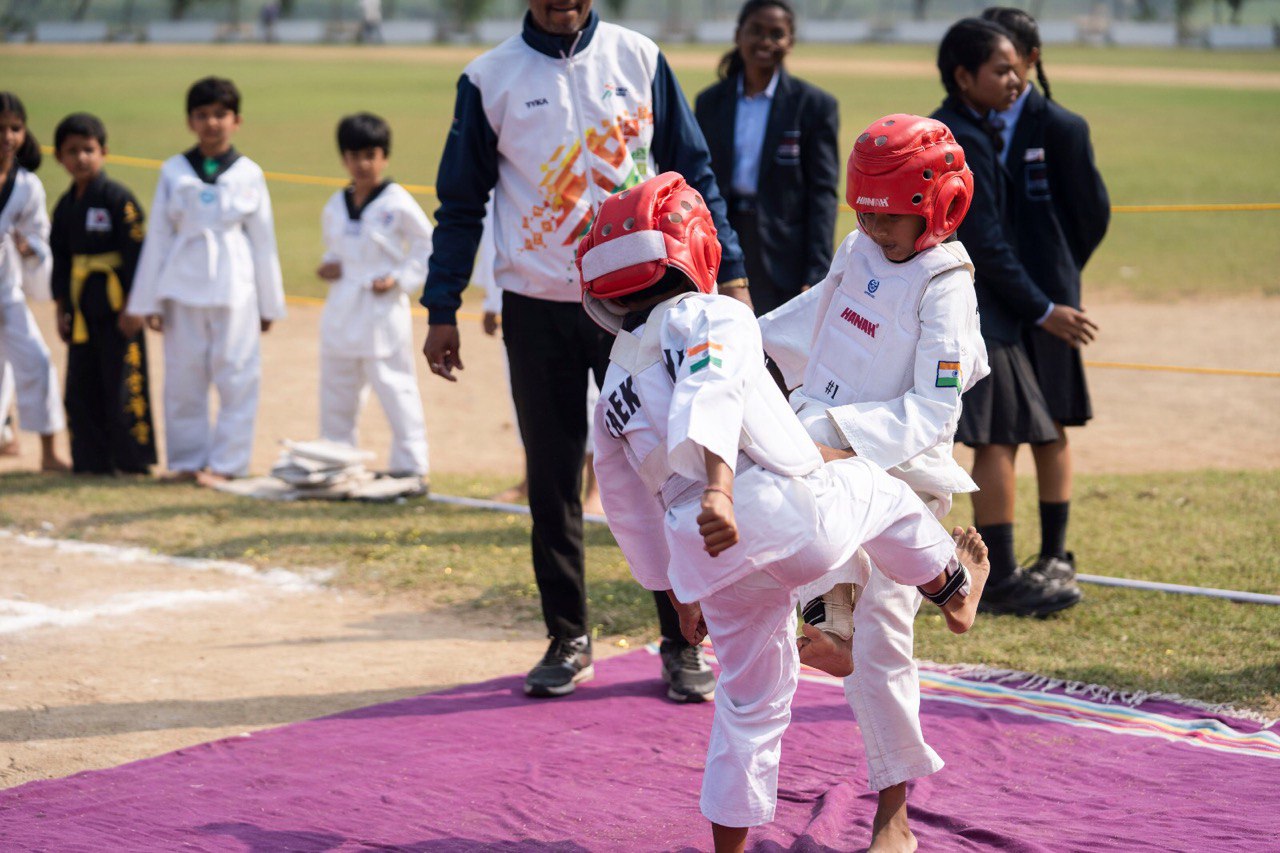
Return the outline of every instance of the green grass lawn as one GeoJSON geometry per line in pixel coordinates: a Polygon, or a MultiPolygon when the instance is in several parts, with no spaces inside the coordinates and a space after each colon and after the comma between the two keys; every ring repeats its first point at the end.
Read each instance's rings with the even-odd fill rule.
{"type": "MultiPolygon", "coordinates": [[[[425,607],[496,608],[539,631],[537,595],[528,561],[528,517],[453,507],[418,500],[402,505],[308,503],[268,504],[155,481],[78,479],[32,475],[0,476],[0,526],[60,537],[144,546],[175,555],[240,560],[259,566],[336,568],[335,585],[372,592],[405,594],[425,607]]],[[[1209,701],[1233,703],[1280,714],[1280,608],[1177,595],[1087,586],[1085,604],[1049,620],[983,619],[972,634],[957,640],[928,605],[917,620],[917,654],[936,661],[982,663],[1133,690],[1174,692],[1209,701]]],[[[1071,535],[1082,572],[1280,594],[1280,558],[1273,545],[1280,540],[1280,473],[1211,473],[1079,478],[1071,535]]],[[[635,585],[607,529],[589,524],[587,538],[592,624],[600,634],[636,642],[654,638],[657,628],[650,595],[635,585]]],[[[435,486],[445,493],[484,496],[507,484],[498,481],[440,477],[435,486]]],[[[1034,481],[1020,480],[1018,519],[1035,518],[1034,481]]],[[[1033,553],[1038,535],[1032,524],[1019,522],[1017,540],[1033,553]]],[[[963,500],[954,521],[966,521],[969,511],[963,500]]]]}
{"type": "MultiPolygon", "coordinates": [[[[338,117],[363,108],[386,116],[394,128],[392,175],[405,183],[433,185],[463,54],[457,50],[385,53],[356,49],[192,48],[177,56],[144,48],[72,57],[13,47],[0,54],[0,75],[25,99],[37,137],[48,144],[58,118],[75,109],[96,111],[108,124],[115,153],[160,159],[191,146],[182,108],[185,89],[196,77],[213,72],[233,77],[244,92],[244,127],[236,144],[269,171],[340,177],[333,136],[338,117]]],[[[1273,140],[1280,138],[1280,90],[1245,90],[1129,82],[1082,82],[1059,78],[1054,84],[1055,97],[1090,120],[1099,163],[1116,204],[1227,202],[1280,202],[1280,158],[1274,157],[1273,140]]],[[[1114,217],[1109,235],[1087,272],[1087,291],[1155,298],[1279,294],[1280,240],[1275,239],[1280,212],[1120,214],[1114,217]]],[[[805,76],[839,96],[842,112],[842,149],[847,151],[863,126],[877,116],[894,111],[930,112],[941,101],[941,85],[929,73],[903,77],[827,70],[839,59],[930,62],[932,51],[925,47],[856,46],[847,48],[802,46],[797,58],[821,60],[822,71],[805,76]]],[[[312,274],[321,250],[318,221],[329,188],[277,183],[272,188],[287,289],[293,294],[323,296],[323,287],[312,274]]],[[[1110,50],[1053,47],[1046,64],[1052,82],[1055,68],[1069,65],[1280,72],[1280,53],[1221,54],[1192,51],[1110,50]]],[[[690,97],[712,81],[711,49],[675,48],[670,56],[690,97]]],[[[111,169],[148,203],[157,177],[151,168],[117,165],[111,169]]],[[[59,166],[50,160],[40,172],[53,198],[67,185],[59,166]]],[[[837,227],[841,236],[853,227],[852,214],[843,214],[837,227]]],[[[419,199],[430,213],[435,199],[425,196],[419,199]]]]}

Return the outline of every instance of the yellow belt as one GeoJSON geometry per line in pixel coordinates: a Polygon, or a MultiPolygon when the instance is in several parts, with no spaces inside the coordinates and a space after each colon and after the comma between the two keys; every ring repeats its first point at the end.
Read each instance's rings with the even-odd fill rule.
{"type": "Polygon", "coordinates": [[[124,263],[120,252],[111,252],[92,255],[73,255],[70,276],[70,286],[73,315],[72,343],[85,343],[89,338],[87,323],[79,306],[85,282],[91,274],[100,273],[105,275],[108,301],[112,310],[118,312],[124,308],[124,296],[123,287],[116,270],[124,263]]]}

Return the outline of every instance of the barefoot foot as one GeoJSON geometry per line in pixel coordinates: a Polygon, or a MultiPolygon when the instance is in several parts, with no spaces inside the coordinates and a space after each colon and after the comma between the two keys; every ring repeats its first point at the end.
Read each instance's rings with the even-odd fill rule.
{"type": "Polygon", "coordinates": [[[191,471],[168,471],[158,476],[158,480],[163,483],[170,484],[177,484],[196,483],[201,472],[191,471]]]}
{"type": "Polygon", "coordinates": [[[214,488],[228,482],[234,478],[230,475],[227,475],[211,471],[201,471],[195,475],[195,481],[197,485],[207,488],[214,488]]]}
{"type": "Polygon", "coordinates": [[[820,670],[837,677],[845,677],[852,674],[854,670],[851,641],[827,632],[807,623],[802,626],[803,637],[797,639],[797,644],[801,663],[820,670]]]}
{"type": "Polygon", "coordinates": [[[987,547],[974,527],[965,528],[955,527],[951,533],[956,542],[956,554],[959,561],[970,573],[970,592],[966,595],[953,595],[942,608],[949,630],[960,635],[971,628],[976,618],[978,605],[990,571],[987,547]]]}
{"type": "Polygon", "coordinates": [[[518,484],[493,495],[490,499],[496,502],[507,503],[516,503],[527,499],[528,495],[527,480],[523,480],[518,484]]]}

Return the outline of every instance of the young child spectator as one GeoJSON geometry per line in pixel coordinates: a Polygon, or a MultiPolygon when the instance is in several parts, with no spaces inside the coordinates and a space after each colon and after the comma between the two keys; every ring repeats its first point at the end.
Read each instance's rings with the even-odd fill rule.
{"type": "Polygon", "coordinates": [[[1068,340],[1091,340],[1095,326],[1084,313],[1066,304],[1054,303],[1028,273],[1016,251],[1016,212],[1011,206],[1010,174],[999,158],[1005,142],[993,114],[1011,108],[1024,86],[1019,74],[1022,65],[1007,30],[992,22],[968,17],[951,26],[939,46],[937,64],[948,97],[932,116],[947,125],[965,152],[966,161],[975,176],[972,208],[957,232],[973,260],[982,333],[988,349],[991,373],[969,392],[955,437],[974,449],[973,478],[981,490],[972,495],[975,523],[990,548],[993,576],[982,608],[996,612],[1040,617],[1075,605],[1083,597],[1074,580],[1027,571],[1018,565],[1013,538],[1016,451],[1019,444],[1043,445],[1059,441],[1059,434],[1028,357],[1022,336],[1036,326],[1068,340]]]}
{"type": "MultiPolygon", "coordinates": [[[[942,123],[901,113],[876,120],[858,137],[848,162],[846,199],[858,216],[858,228],[842,241],[828,275],[813,288],[761,319],[764,347],[792,392],[790,402],[809,434],[829,458],[855,456],[868,459],[908,485],[939,520],[950,511],[953,494],[977,489],[951,455],[962,392],[988,373],[969,258],[960,242],[947,242],[965,216],[974,189],[963,151],[942,123]]],[[[919,721],[919,680],[913,656],[913,622],[922,597],[914,589],[891,582],[886,567],[875,564],[855,608],[850,584],[844,583],[804,608],[805,619],[826,629],[819,633],[806,625],[800,660],[847,677],[845,693],[857,717],[867,756],[869,785],[880,797],[872,841],[907,847],[916,843],[906,820],[907,781],[941,770],[943,762],[924,740],[919,721]]]]}
{"type": "Polygon", "coordinates": [[[269,194],[261,167],[234,149],[232,139],[241,126],[240,93],[231,80],[208,76],[193,83],[186,96],[187,125],[198,140],[195,147],[164,162],[151,209],[151,219],[121,327],[127,336],[138,333],[143,322],[164,335],[164,404],[167,466],[173,478],[212,485],[247,473],[250,464],[260,385],[260,338],[286,311],[269,194]],[[211,434],[208,407],[210,385],[218,391],[219,411],[211,434]]]}
{"type": "MultiPolygon", "coordinates": [[[[28,129],[25,107],[16,94],[0,91],[0,363],[11,367],[20,427],[41,435],[41,471],[57,472],[69,470],[67,464],[57,456],[54,446],[55,435],[65,429],[65,420],[57,389],[58,383],[52,357],[26,301],[26,297],[48,299],[51,259],[48,243],[49,221],[45,207],[46,197],[43,185],[34,173],[42,161],[39,145],[28,129]]],[[[7,416],[9,403],[5,399],[2,416],[7,416]]]]}
{"type": "Polygon", "coordinates": [[[330,285],[321,321],[321,365],[320,418],[322,438],[357,447],[357,420],[367,387],[371,387],[382,407],[393,434],[387,469],[394,476],[427,478],[429,470],[427,435],[416,374],[408,293],[422,286],[431,249],[433,226],[407,190],[384,176],[391,148],[391,129],[383,119],[367,112],[344,117],[337,127],[337,145],[352,184],[332,195],[322,214],[323,237],[327,250],[316,273],[330,285]]]}
{"type": "MultiPolygon", "coordinates": [[[[1082,311],[1082,269],[1104,238],[1110,219],[1109,195],[1095,164],[1088,123],[1053,100],[1041,58],[1041,39],[1035,19],[1021,9],[994,7],[984,10],[982,17],[1008,29],[1018,56],[1023,89],[1012,107],[995,115],[1003,122],[1001,160],[1011,180],[1017,254],[1027,272],[1052,302],[1082,311]],[[1028,79],[1034,67],[1041,90],[1028,79]]],[[[1072,489],[1072,459],[1065,427],[1080,427],[1093,417],[1081,351],[1093,333],[1065,337],[1049,332],[1043,324],[1026,328],[1023,340],[1030,363],[1058,432],[1057,440],[1031,446],[1038,480],[1041,543],[1039,556],[1028,570],[1031,574],[1073,580],[1076,570],[1074,554],[1065,548],[1072,489]]]]}
{"type": "Polygon", "coordinates": [[[125,336],[118,325],[131,286],[145,234],[143,210],[127,187],[110,179],[102,170],[107,151],[107,131],[99,118],[83,112],[64,117],[55,130],[54,149],[58,161],[72,177],[72,184],[55,205],[50,242],[53,260],[52,291],[57,304],[59,335],[68,346],[65,402],[71,442],[72,465],[74,473],[111,474],[117,472],[145,474],[156,461],[144,333],[125,336]]]}
{"type": "Polygon", "coordinates": [[[861,545],[893,580],[919,587],[940,606],[951,630],[961,634],[971,626],[985,579],[984,549],[975,531],[947,533],[908,486],[868,459],[850,458],[826,464],[765,369],[759,329],[748,306],[713,295],[720,253],[711,218],[700,196],[675,173],[665,173],[605,201],[577,252],[587,314],[616,336],[596,415],[596,466],[609,523],[638,582],[650,590],[668,590],[680,612],[682,631],[690,643],[711,635],[721,667],[701,802],[718,850],[742,850],[749,827],[770,821],[774,814],[781,742],[800,668],[794,639],[796,591],[841,568],[861,545]]]}

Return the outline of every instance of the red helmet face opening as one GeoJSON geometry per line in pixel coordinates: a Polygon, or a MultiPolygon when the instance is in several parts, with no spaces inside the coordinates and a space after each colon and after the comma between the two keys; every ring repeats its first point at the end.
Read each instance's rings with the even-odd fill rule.
{"type": "Polygon", "coordinates": [[[856,212],[918,215],[925,219],[925,229],[914,245],[917,252],[936,246],[953,233],[963,220],[972,199],[973,185],[972,174],[965,163],[964,152],[948,128],[936,120],[908,114],[894,114],[876,120],[858,138],[848,161],[846,200],[856,212]]]}
{"type": "Polygon", "coordinates": [[[710,212],[700,194],[688,185],[678,173],[668,172],[652,178],[607,199],[599,209],[588,233],[578,245],[577,260],[584,295],[600,300],[611,300],[641,291],[655,284],[673,267],[684,273],[702,293],[713,293],[721,257],[721,249],[710,212]]]}

